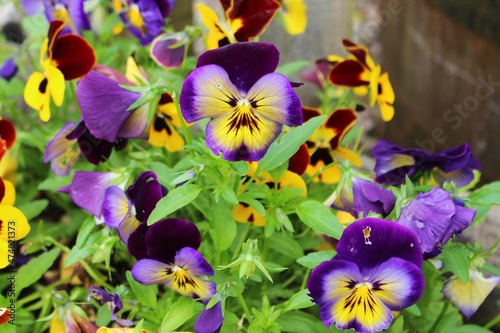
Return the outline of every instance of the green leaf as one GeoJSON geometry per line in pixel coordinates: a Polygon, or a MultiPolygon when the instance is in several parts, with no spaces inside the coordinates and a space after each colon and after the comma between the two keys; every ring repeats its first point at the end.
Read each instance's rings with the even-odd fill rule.
{"type": "Polygon", "coordinates": [[[36,200],[32,202],[19,206],[18,208],[23,212],[27,219],[29,221],[36,217],[47,207],[49,202],[45,199],[40,199],[42,200],[36,200]]]}
{"type": "Polygon", "coordinates": [[[138,302],[139,303],[155,309],[157,308],[157,303],[158,285],[151,285],[147,286],[140,283],[136,281],[132,276],[130,271],[126,271],[126,278],[138,302]]]}
{"type": "Polygon", "coordinates": [[[157,203],[155,208],[152,212],[148,219],[148,225],[151,225],[190,203],[197,197],[201,190],[199,186],[192,184],[187,184],[174,189],[171,191],[163,198],[157,203]]]}
{"type": "Polygon", "coordinates": [[[187,297],[181,297],[177,302],[172,305],[168,311],[163,319],[161,326],[160,331],[167,332],[174,331],[182,325],[194,315],[199,312],[196,309],[198,304],[193,300],[187,297]]]}
{"type": "Polygon", "coordinates": [[[464,244],[458,243],[448,243],[443,249],[442,253],[437,257],[442,260],[445,268],[449,270],[453,273],[465,283],[467,283],[469,279],[469,267],[470,265],[468,256],[469,254],[464,244]]]}
{"type": "Polygon", "coordinates": [[[311,64],[310,63],[310,62],[306,60],[297,60],[295,61],[289,62],[279,66],[276,70],[276,72],[280,73],[288,77],[298,72],[303,68],[311,64]]]}
{"type": "Polygon", "coordinates": [[[302,203],[297,207],[296,212],[300,219],[311,228],[318,232],[323,233],[335,239],[339,239],[343,231],[343,228],[330,208],[325,206],[317,201],[310,200],[302,203]]]}
{"type": "Polygon", "coordinates": [[[309,295],[308,296],[309,291],[307,289],[303,289],[305,290],[300,291],[291,297],[285,304],[284,312],[310,307],[314,305],[309,295]]]}
{"type": "Polygon", "coordinates": [[[314,268],[320,264],[325,261],[331,260],[336,253],[336,252],[332,250],[327,250],[329,251],[322,251],[309,253],[308,255],[302,257],[297,259],[297,263],[310,269],[314,268]]]}
{"type": "Polygon", "coordinates": [[[96,242],[99,237],[99,234],[92,234],[92,231],[96,225],[93,217],[88,217],[83,224],[79,230],[75,245],[72,249],[65,261],[65,269],[81,259],[84,259],[93,254],[96,249],[92,246],[96,242]]]}
{"type": "Polygon", "coordinates": [[[300,245],[294,238],[289,236],[285,233],[274,233],[270,240],[273,245],[272,249],[288,257],[294,258],[303,257],[304,253],[300,245]]]}
{"type": "Polygon", "coordinates": [[[470,194],[468,198],[478,204],[483,205],[500,205],[500,181],[496,181],[487,184],[476,190],[470,194]]]}
{"type": "Polygon", "coordinates": [[[237,226],[232,214],[230,206],[224,200],[219,200],[219,203],[214,203],[210,211],[210,219],[211,219],[209,232],[214,242],[214,244],[218,251],[223,251],[227,250],[233,241],[236,236],[237,230],[237,226]]]}
{"type": "Polygon", "coordinates": [[[299,148],[321,125],[324,121],[326,117],[324,114],[323,116],[313,117],[302,125],[291,130],[283,135],[272,143],[267,153],[258,164],[257,173],[274,169],[287,161],[296,153],[299,148]]]}
{"type": "Polygon", "coordinates": [[[419,307],[415,304],[403,310],[409,313],[414,316],[418,316],[417,317],[421,316],[421,311],[419,307]]]}
{"type": "Polygon", "coordinates": [[[16,295],[19,295],[22,290],[27,287],[40,280],[43,274],[51,267],[61,251],[57,248],[55,248],[45,253],[44,253],[38,257],[30,259],[30,261],[19,269],[16,280],[17,285],[16,288],[16,295]]]}
{"type": "Polygon", "coordinates": [[[454,333],[492,333],[492,331],[483,327],[472,324],[468,324],[457,328],[456,332],[454,333]]]}

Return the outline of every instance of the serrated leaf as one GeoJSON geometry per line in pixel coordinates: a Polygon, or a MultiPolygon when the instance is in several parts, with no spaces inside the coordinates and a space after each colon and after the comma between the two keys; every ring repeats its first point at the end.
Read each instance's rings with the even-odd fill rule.
{"type": "Polygon", "coordinates": [[[465,283],[467,283],[469,279],[469,267],[470,265],[468,257],[468,252],[464,244],[456,243],[448,243],[443,249],[442,253],[440,254],[438,258],[443,261],[444,267],[448,269],[465,283]]]}
{"type": "Polygon", "coordinates": [[[40,280],[43,274],[51,267],[61,251],[57,248],[53,249],[35,258],[33,258],[25,265],[20,267],[17,275],[16,282],[17,283],[16,290],[16,295],[19,295],[22,290],[27,287],[40,280]]]}
{"type": "Polygon", "coordinates": [[[174,189],[171,191],[163,198],[157,203],[155,208],[152,212],[148,219],[148,225],[154,224],[156,222],[164,218],[170,214],[187,205],[193,201],[197,197],[201,190],[199,186],[192,184],[187,184],[174,189]]]}
{"type": "Polygon", "coordinates": [[[297,151],[302,144],[319,128],[324,121],[326,117],[324,114],[323,116],[313,117],[302,125],[293,129],[282,135],[281,139],[274,141],[269,148],[266,154],[258,164],[257,173],[264,171],[268,171],[277,167],[289,160],[297,151]]]}
{"type": "Polygon", "coordinates": [[[196,309],[197,303],[193,300],[186,297],[181,297],[177,302],[172,305],[166,314],[162,321],[160,332],[169,332],[174,331],[182,325],[194,315],[198,312],[194,309],[196,309]]]}
{"type": "Polygon", "coordinates": [[[301,291],[300,291],[291,297],[285,304],[284,312],[289,311],[305,308],[307,308],[313,306],[314,304],[311,299],[312,298],[308,295],[309,291],[309,290],[305,289],[301,291]]]}
{"type": "Polygon", "coordinates": [[[210,217],[211,219],[209,232],[214,242],[215,247],[221,252],[227,250],[233,241],[236,236],[237,228],[236,223],[234,219],[229,205],[224,201],[220,200],[218,203],[214,203],[210,211],[210,217]]]}
{"type": "Polygon", "coordinates": [[[317,201],[310,200],[302,203],[297,207],[296,212],[300,219],[307,225],[316,231],[327,235],[335,239],[339,239],[343,231],[343,226],[340,224],[330,208],[325,206],[317,201]]]}
{"type": "Polygon", "coordinates": [[[330,260],[335,256],[336,252],[332,250],[327,250],[329,251],[322,251],[309,253],[308,255],[302,257],[297,259],[297,263],[301,265],[310,269],[314,268],[323,262],[326,261],[330,260]]]}
{"type": "Polygon", "coordinates": [[[156,309],[157,305],[157,301],[158,287],[157,285],[151,285],[147,286],[140,283],[136,281],[132,276],[130,271],[126,271],[126,278],[134,294],[137,301],[141,304],[145,305],[154,309],[156,309]]]}
{"type": "Polygon", "coordinates": [[[47,207],[49,202],[45,199],[40,199],[42,200],[36,200],[32,202],[25,204],[21,205],[18,207],[23,213],[26,217],[28,221],[36,217],[47,207]]]}

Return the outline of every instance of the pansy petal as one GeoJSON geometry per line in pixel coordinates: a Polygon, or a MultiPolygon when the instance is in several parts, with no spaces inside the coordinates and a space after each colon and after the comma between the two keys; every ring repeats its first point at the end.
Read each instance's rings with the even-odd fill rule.
{"type": "Polygon", "coordinates": [[[44,74],[37,72],[33,72],[29,77],[25,86],[23,96],[25,101],[27,105],[36,110],[40,111],[40,116],[41,120],[47,122],[50,118],[50,93],[48,90],[48,81],[44,74]]]}
{"type": "Polygon", "coordinates": [[[258,161],[265,155],[270,145],[280,133],[282,125],[263,117],[259,118],[253,113],[235,112],[235,114],[213,119],[208,123],[206,131],[206,139],[207,145],[216,156],[221,153],[224,159],[232,161],[244,160],[249,161],[258,161]]]}
{"type": "Polygon", "coordinates": [[[330,145],[333,150],[337,149],[346,133],[353,127],[357,120],[357,117],[353,109],[336,109],[330,116],[326,121],[325,126],[326,127],[334,130],[335,136],[329,141],[330,145]]]}
{"type": "Polygon", "coordinates": [[[181,151],[185,143],[183,138],[166,118],[162,115],[157,114],[153,119],[150,125],[148,142],[153,146],[158,147],[163,147],[167,149],[167,151],[172,152],[181,151]]]}
{"type": "Polygon", "coordinates": [[[7,240],[0,237],[0,269],[2,269],[8,266],[10,263],[8,259],[9,257],[8,252],[9,254],[9,244],[7,240]]]}
{"type": "Polygon", "coordinates": [[[444,295],[450,299],[453,303],[464,314],[467,319],[470,319],[487,297],[500,282],[500,276],[493,276],[486,279],[481,272],[475,271],[471,271],[469,275],[469,281],[465,284],[461,279],[454,277],[446,283],[443,289],[444,295]]]}
{"type": "Polygon", "coordinates": [[[118,229],[118,234],[121,240],[126,244],[127,244],[131,234],[138,228],[141,223],[142,222],[138,221],[136,217],[130,214],[128,214],[125,218],[119,225],[118,229]]]}
{"type": "Polygon", "coordinates": [[[196,320],[194,327],[194,331],[198,333],[208,333],[219,332],[222,325],[224,319],[222,311],[222,305],[220,301],[215,304],[215,305],[208,309],[204,308],[196,320]]]}
{"type": "Polygon", "coordinates": [[[12,182],[6,179],[2,179],[0,176],[0,205],[7,205],[11,206],[14,205],[16,197],[16,193],[15,188],[12,182]]]}
{"type": "Polygon", "coordinates": [[[355,60],[348,60],[350,59],[337,63],[332,69],[328,77],[333,84],[338,85],[352,87],[364,86],[368,84],[366,76],[366,68],[364,68],[362,64],[355,60]]]}
{"type": "Polygon", "coordinates": [[[4,241],[11,240],[19,240],[27,236],[30,230],[30,226],[25,215],[17,208],[12,206],[4,205],[0,205],[0,239],[3,239],[4,241]]]}
{"type": "Polygon", "coordinates": [[[65,86],[65,78],[62,72],[56,67],[51,65],[43,66],[47,76],[48,84],[47,82],[48,87],[48,91],[49,91],[53,101],[56,106],[61,106],[63,102],[64,98],[65,86]]]}
{"type": "Polygon", "coordinates": [[[411,262],[398,258],[394,257],[383,263],[375,269],[364,274],[371,277],[369,282],[372,284],[374,290],[373,293],[377,298],[393,311],[397,311],[415,304],[420,298],[425,286],[425,280],[421,269],[411,262]]]}
{"type": "Polygon", "coordinates": [[[4,61],[2,65],[0,67],[0,77],[8,81],[14,77],[18,70],[18,67],[15,62],[13,58],[8,58],[8,59],[4,61]]]}
{"type": "Polygon", "coordinates": [[[186,52],[186,45],[189,40],[188,36],[184,31],[179,33],[161,34],[153,40],[150,49],[150,54],[153,60],[159,65],[168,68],[177,68],[183,63],[186,52]]]}
{"type": "Polygon", "coordinates": [[[68,34],[58,38],[54,44],[52,50],[52,60],[54,64],[63,74],[66,81],[69,81],[83,76],[93,69],[96,62],[96,57],[93,49],[87,41],[78,35],[72,34],[68,34]]]}
{"type": "Polygon", "coordinates": [[[130,111],[130,115],[123,125],[117,135],[122,138],[138,138],[143,135],[148,124],[148,119],[149,107],[148,103],[140,106],[136,110],[130,111]]]}
{"type": "Polygon", "coordinates": [[[117,186],[109,186],[105,191],[102,209],[102,214],[106,224],[113,228],[118,228],[118,227],[128,214],[130,210],[130,204],[128,199],[125,193],[122,189],[117,186]]]}
{"type": "Polygon", "coordinates": [[[97,138],[112,142],[116,140],[121,128],[126,121],[131,116],[131,112],[127,111],[128,107],[138,100],[141,96],[140,94],[126,90],[120,87],[119,83],[96,71],[91,71],[88,75],[81,80],[78,85],[76,91],[78,102],[81,108],[83,118],[90,132],[97,138]]]}
{"type": "Polygon", "coordinates": [[[304,32],[307,26],[307,16],[306,14],[307,4],[305,4],[303,0],[283,0],[281,4],[281,10],[285,28],[288,34],[292,35],[296,35],[300,34],[304,32]]]}
{"type": "Polygon", "coordinates": [[[207,51],[198,57],[197,68],[207,65],[214,64],[223,68],[227,73],[231,82],[235,85],[238,91],[246,92],[264,75],[274,72],[278,65],[279,61],[279,52],[275,45],[269,43],[257,42],[240,42],[216,49],[207,51]]]}
{"type": "Polygon", "coordinates": [[[224,69],[217,65],[207,65],[196,69],[187,77],[183,85],[179,100],[182,113],[186,121],[190,123],[205,118],[217,117],[228,114],[233,111],[236,104],[240,98],[240,94],[234,85],[230,80],[228,75],[224,69]]]}
{"type": "Polygon", "coordinates": [[[69,140],[65,137],[73,132],[76,127],[76,123],[68,122],[56,134],[49,142],[46,147],[44,155],[44,164],[51,160],[61,155],[70,149],[74,145],[75,141],[73,140],[69,140]]]}
{"type": "Polygon", "coordinates": [[[148,223],[141,223],[131,234],[128,239],[127,248],[130,254],[138,260],[146,258],[149,258],[147,251],[146,240],[146,234],[149,228],[148,223]]]}
{"type": "Polygon", "coordinates": [[[137,281],[145,285],[157,284],[161,284],[165,283],[172,278],[173,273],[172,271],[173,265],[161,262],[156,260],[150,259],[141,259],[135,263],[131,271],[133,278],[137,281]]]}
{"type": "Polygon", "coordinates": [[[204,26],[208,29],[208,33],[206,39],[206,47],[209,51],[225,45],[236,42],[233,34],[229,31],[227,27],[220,22],[217,13],[213,9],[206,5],[199,3],[195,5],[200,15],[201,20],[204,26]]]}
{"type": "Polygon", "coordinates": [[[145,242],[147,246],[148,257],[165,262],[173,262],[177,251],[185,247],[190,247],[197,250],[201,243],[201,235],[195,224],[188,221],[176,218],[169,218],[157,222],[149,227],[148,231],[146,233],[145,242]]]}
{"type": "Polygon", "coordinates": [[[51,161],[51,168],[54,174],[61,176],[66,176],[71,172],[72,168],[79,158],[79,150],[68,150],[63,154],[58,156],[51,161]]]}
{"type": "Polygon", "coordinates": [[[146,222],[149,216],[155,207],[157,202],[164,196],[161,185],[158,181],[155,173],[151,171],[145,171],[140,174],[134,183],[127,189],[127,193],[130,199],[133,203],[136,209],[136,216],[139,221],[146,222]]]}
{"type": "Polygon", "coordinates": [[[0,138],[5,141],[7,150],[8,149],[10,149],[13,145],[16,139],[16,131],[13,123],[10,121],[6,119],[1,119],[0,117],[0,138]]]}
{"type": "Polygon", "coordinates": [[[277,73],[266,74],[256,82],[248,92],[246,98],[250,103],[256,113],[270,120],[290,126],[297,126],[302,125],[303,120],[302,107],[301,101],[293,89],[289,81],[284,75],[277,73]]]}
{"type": "Polygon", "coordinates": [[[232,5],[226,10],[226,15],[231,23],[235,37],[238,42],[243,42],[248,41],[262,34],[269,24],[280,7],[277,1],[273,0],[261,0],[257,2],[249,0],[242,0],[238,1],[232,1],[232,5]]]}
{"type": "Polygon", "coordinates": [[[191,275],[195,276],[202,275],[210,276],[214,275],[214,271],[212,267],[200,253],[194,249],[190,247],[184,247],[177,252],[175,256],[174,261],[175,265],[179,266],[188,271],[191,275]]]}
{"type": "Polygon", "coordinates": [[[200,298],[202,299],[210,297],[215,294],[216,290],[216,284],[213,282],[198,278],[189,274],[189,272],[183,269],[179,269],[174,273],[172,278],[166,284],[168,287],[178,292],[183,295],[189,296],[193,298],[200,298]]]}
{"type": "Polygon", "coordinates": [[[337,253],[339,258],[357,263],[359,267],[369,268],[374,267],[392,257],[397,257],[412,262],[420,268],[423,261],[422,251],[419,240],[413,231],[394,222],[375,218],[365,218],[352,224],[345,229],[337,247],[337,253]]]}

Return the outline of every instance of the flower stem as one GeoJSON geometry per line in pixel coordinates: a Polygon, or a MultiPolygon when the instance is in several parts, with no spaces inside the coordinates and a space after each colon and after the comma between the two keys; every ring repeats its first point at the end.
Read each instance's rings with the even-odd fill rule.
{"type": "Polygon", "coordinates": [[[444,316],[445,316],[448,309],[450,303],[449,302],[445,302],[438,317],[434,323],[432,327],[429,331],[430,332],[437,332],[437,330],[436,330],[444,316]]]}
{"type": "Polygon", "coordinates": [[[233,290],[236,292],[238,298],[241,305],[250,324],[252,324],[252,316],[247,304],[242,294],[238,289],[236,285],[232,285],[233,290]]]}
{"type": "Polygon", "coordinates": [[[307,269],[306,273],[305,273],[301,284],[300,289],[301,290],[305,289],[311,270],[312,269],[307,269]]]}
{"type": "Polygon", "coordinates": [[[245,241],[247,237],[251,227],[251,223],[249,221],[245,226],[245,228],[242,233],[238,241],[238,243],[235,249],[235,251],[231,259],[231,262],[235,260],[238,256],[242,247],[242,246],[245,241]]]}
{"type": "Polygon", "coordinates": [[[500,314],[498,315],[494,318],[484,325],[485,330],[486,329],[489,329],[496,325],[496,324],[500,323],[500,314]]]}

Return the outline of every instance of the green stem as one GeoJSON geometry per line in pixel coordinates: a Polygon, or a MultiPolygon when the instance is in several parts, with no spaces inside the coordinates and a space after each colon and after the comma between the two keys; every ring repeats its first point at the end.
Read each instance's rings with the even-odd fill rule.
{"type": "Polygon", "coordinates": [[[312,269],[307,269],[305,274],[304,275],[300,288],[300,290],[301,290],[305,289],[311,270],[312,269]]]}
{"type": "MultiPolygon", "coordinates": [[[[78,102],[76,94],[76,90],[74,81],[70,81],[69,83],[71,94],[73,98],[75,106],[75,109],[79,115],[81,114],[81,110],[79,105],[78,102]]],[[[65,107],[64,112],[64,114],[63,114],[65,121],[69,121],[68,116],[67,110],[65,107]]]]}
{"type": "Polygon", "coordinates": [[[237,286],[233,285],[232,286],[233,290],[236,292],[237,296],[242,307],[248,320],[249,324],[252,324],[252,316],[247,304],[242,294],[237,288],[237,286]]]}
{"type": "Polygon", "coordinates": [[[246,224],[245,228],[242,233],[238,241],[238,243],[233,254],[232,259],[231,257],[231,262],[235,260],[238,256],[241,250],[242,246],[246,239],[249,233],[251,226],[252,222],[251,224],[250,222],[246,224]]]}
{"type": "MultiPolygon", "coordinates": [[[[47,316],[50,309],[50,303],[51,305],[50,298],[50,293],[46,293],[42,294],[42,301],[43,303],[42,308],[38,317],[39,318],[44,318],[47,316]]],[[[41,326],[45,323],[40,321],[35,323],[34,332],[34,333],[38,333],[41,332],[41,326]]]]}
{"type": "Polygon", "coordinates": [[[443,318],[445,316],[450,303],[449,302],[445,302],[438,317],[434,323],[432,327],[429,331],[430,332],[437,332],[437,330],[436,330],[439,324],[443,318]]]}
{"type": "Polygon", "coordinates": [[[47,286],[41,290],[35,292],[17,301],[16,305],[21,308],[24,304],[29,303],[41,297],[45,291],[50,291],[54,290],[58,286],[68,282],[70,278],[65,278],[67,279],[62,279],[55,282],[47,286]]]}
{"type": "Polygon", "coordinates": [[[486,329],[489,329],[496,325],[496,324],[500,323],[500,314],[498,315],[490,321],[484,325],[485,330],[486,329]]]}

